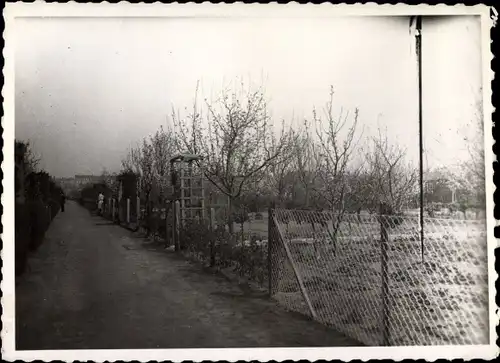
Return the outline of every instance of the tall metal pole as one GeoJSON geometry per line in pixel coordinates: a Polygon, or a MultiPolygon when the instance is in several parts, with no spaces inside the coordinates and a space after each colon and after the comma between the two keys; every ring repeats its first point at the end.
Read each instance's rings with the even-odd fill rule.
{"type": "Polygon", "coordinates": [[[416,22],[416,46],[418,69],[418,87],[419,109],[419,136],[420,174],[419,172],[420,180],[420,229],[422,262],[424,262],[424,209],[423,164],[423,128],[422,105],[422,36],[421,32],[422,24],[422,17],[417,15],[416,22]]]}

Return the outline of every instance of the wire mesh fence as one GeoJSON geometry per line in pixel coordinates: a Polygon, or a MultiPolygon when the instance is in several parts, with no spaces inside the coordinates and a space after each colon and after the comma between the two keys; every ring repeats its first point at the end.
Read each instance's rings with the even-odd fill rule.
{"type": "Polygon", "coordinates": [[[431,345],[454,344],[486,344],[488,340],[488,299],[486,227],[483,219],[474,221],[424,218],[424,242],[422,247],[418,217],[339,214],[317,211],[300,211],[276,209],[270,219],[270,289],[272,297],[286,308],[306,314],[323,323],[331,326],[368,345],[431,345]]]}
{"type": "MultiPolygon", "coordinates": [[[[421,239],[419,216],[385,216],[362,214],[337,214],[328,212],[273,209],[266,213],[252,214],[235,224],[232,233],[227,228],[227,211],[223,208],[208,207],[206,213],[207,219],[200,221],[187,221],[178,227],[182,253],[215,267],[230,270],[269,289],[270,295],[285,308],[307,315],[324,324],[329,325],[367,345],[423,345],[486,344],[488,340],[488,287],[486,225],[485,220],[464,220],[424,218],[424,244],[421,239]]],[[[174,222],[172,206],[153,207],[148,214],[144,205],[138,209],[140,221],[150,233],[164,239],[167,245],[173,241],[174,222]]],[[[109,219],[119,215],[119,203],[110,199],[104,209],[109,219]]]]}

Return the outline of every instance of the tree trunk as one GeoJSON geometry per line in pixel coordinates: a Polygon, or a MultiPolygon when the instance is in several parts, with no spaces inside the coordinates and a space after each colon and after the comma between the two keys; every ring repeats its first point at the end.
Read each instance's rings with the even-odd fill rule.
{"type": "Polygon", "coordinates": [[[244,245],[244,222],[243,220],[240,224],[241,237],[242,245],[243,247],[244,245]]]}

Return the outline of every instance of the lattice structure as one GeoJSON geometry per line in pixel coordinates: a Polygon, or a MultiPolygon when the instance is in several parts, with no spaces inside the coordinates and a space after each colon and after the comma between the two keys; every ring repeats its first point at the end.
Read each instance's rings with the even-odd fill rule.
{"type": "Polygon", "coordinates": [[[486,224],[484,220],[474,221],[426,218],[424,225],[425,238],[423,260],[418,217],[339,214],[311,211],[296,211],[276,209],[270,219],[270,287],[272,297],[286,308],[306,314],[325,324],[330,325],[367,345],[434,345],[487,344],[489,335],[488,326],[488,286],[486,224]]]}
{"type": "Polygon", "coordinates": [[[200,220],[205,220],[204,182],[203,181],[204,177],[203,170],[201,166],[201,157],[197,155],[185,154],[174,156],[170,161],[171,167],[172,188],[174,199],[180,201],[180,223],[185,223],[186,221],[195,219],[200,220]]]}

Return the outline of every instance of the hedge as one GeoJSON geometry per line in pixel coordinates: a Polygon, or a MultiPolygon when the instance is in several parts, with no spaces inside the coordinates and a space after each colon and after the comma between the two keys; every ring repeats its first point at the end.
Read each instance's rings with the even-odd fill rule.
{"type": "Polygon", "coordinates": [[[29,252],[37,250],[43,242],[46,233],[52,221],[58,213],[60,209],[60,203],[51,197],[49,200],[44,202],[41,198],[35,201],[29,201],[23,204],[16,202],[15,215],[15,268],[16,276],[23,274],[26,269],[26,264],[29,252]]]}

